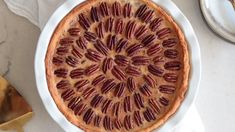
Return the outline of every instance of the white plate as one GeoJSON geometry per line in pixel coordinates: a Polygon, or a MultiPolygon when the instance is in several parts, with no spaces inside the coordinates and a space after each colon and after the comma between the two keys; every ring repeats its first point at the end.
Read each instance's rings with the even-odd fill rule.
{"type": "MultiPolygon", "coordinates": [[[[53,119],[66,131],[73,132],[83,131],[68,121],[65,117],[59,110],[49,92],[46,79],[44,59],[46,54],[48,45],[51,37],[56,27],[66,14],[68,14],[72,9],[84,0],[70,0],[67,1],[55,11],[44,28],[40,36],[37,47],[35,57],[35,74],[38,91],[45,107],[48,112],[53,119]]],[[[171,15],[181,28],[185,34],[185,36],[188,42],[189,52],[190,52],[191,70],[189,88],[186,95],[185,99],[178,110],[163,126],[157,130],[163,132],[170,130],[180,122],[193,102],[196,96],[200,79],[201,71],[201,67],[200,50],[198,42],[192,27],[187,19],[174,3],[169,0],[152,0],[155,2],[167,11],[171,15]]]]}
{"type": "Polygon", "coordinates": [[[235,43],[235,10],[229,0],[200,0],[200,6],[205,19],[208,24],[213,31],[219,35],[227,40],[231,41],[231,42],[235,43]]]}

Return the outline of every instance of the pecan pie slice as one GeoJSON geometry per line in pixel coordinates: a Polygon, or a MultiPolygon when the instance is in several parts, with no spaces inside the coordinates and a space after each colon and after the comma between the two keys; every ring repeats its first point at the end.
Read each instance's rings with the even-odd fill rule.
{"type": "Polygon", "coordinates": [[[183,100],[188,87],[189,62],[187,45],[183,33],[171,17],[159,6],[148,0],[87,0],[74,8],[60,23],[57,27],[51,39],[47,52],[45,61],[48,86],[50,93],[59,109],[69,121],[85,131],[118,131],[122,132],[129,131],[151,131],[163,125],[167,120],[171,116],[176,112],[183,100]]]}

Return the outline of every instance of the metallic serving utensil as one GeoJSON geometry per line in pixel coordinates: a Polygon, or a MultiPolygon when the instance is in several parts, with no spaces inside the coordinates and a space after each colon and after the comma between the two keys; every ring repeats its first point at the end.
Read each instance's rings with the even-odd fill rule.
{"type": "Polygon", "coordinates": [[[232,4],[234,8],[235,11],[235,0],[229,0],[232,4]]]}

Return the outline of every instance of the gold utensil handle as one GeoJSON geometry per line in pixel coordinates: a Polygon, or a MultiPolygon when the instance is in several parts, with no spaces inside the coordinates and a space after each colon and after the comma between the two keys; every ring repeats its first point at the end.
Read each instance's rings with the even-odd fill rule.
{"type": "Polygon", "coordinates": [[[235,11],[235,0],[229,0],[232,4],[234,8],[235,11]]]}

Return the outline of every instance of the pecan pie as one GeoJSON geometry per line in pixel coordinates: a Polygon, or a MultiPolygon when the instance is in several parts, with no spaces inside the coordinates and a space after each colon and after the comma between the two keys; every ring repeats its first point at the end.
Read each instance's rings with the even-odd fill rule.
{"type": "Polygon", "coordinates": [[[187,45],[182,32],[178,26],[170,16],[160,7],[154,3],[148,0],[87,0],[74,8],[68,15],[64,17],[55,30],[49,44],[45,61],[48,86],[50,93],[59,109],[69,121],[85,131],[118,131],[122,132],[129,131],[151,131],[163,125],[167,120],[171,116],[176,112],[183,100],[188,87],[189,62],[187,45]]]}

